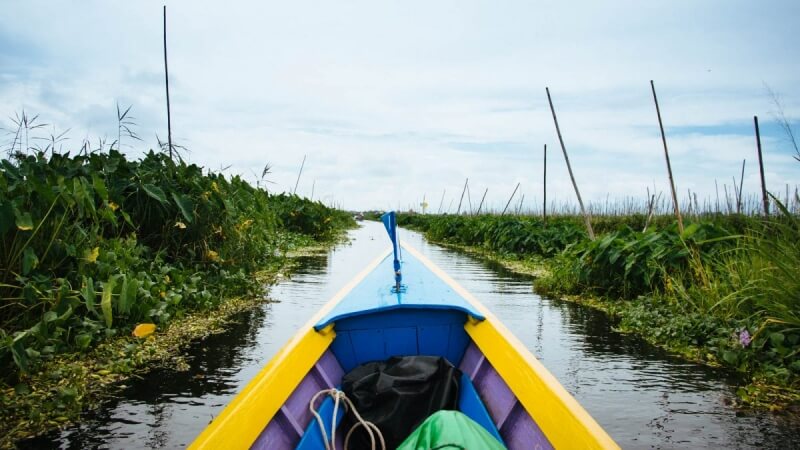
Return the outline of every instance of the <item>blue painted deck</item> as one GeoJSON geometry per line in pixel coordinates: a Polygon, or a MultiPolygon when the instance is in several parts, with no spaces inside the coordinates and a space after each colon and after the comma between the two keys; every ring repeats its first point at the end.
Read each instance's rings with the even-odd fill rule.
{"type": "MultiPolygon", "coordinates": [[[[550,442],[485,356],[471,340],[464,327],[469,315],[484,320],[471,304],[422,263],[411,255],[406,254],[402,267],[405,290],[400,293],[392,292],[394,278],[393,261],[391,253],[314,326],[318,331],[333,322],[336,336],[323,356],[308,373],[264,430],[252,447],[258,449],[285,450],[322,448],[320,429],[307,407],[311,397],[321,389],[338,386],[344,373],[365,362],[385,360],[392,356],[425,355],[444,356],[463,372],[458,408],[512,450],[533,448],[552,449],[550,442]]],[[[333,402],[327,398],[320,406],[326,430],[330,430],[333,402]]],[[[337,430],[335,449],[340,450],[346,430],[337,430]]],[[[341,410],[335,422],[341,420],[341,410]]]]}
{"type": "Polygon", "coordinates": [[[479,320],[485,319],[471,304],[457,293],[440,278],[410,254],[405,254],[402,263],[402,271],[405,290],[399,293],[392,292],[394,277],[393,260],[390,254],[365,279],[342,299],[339,304],[315,325],[315,329],[320,330],[329,324],[342,319],[383,311],[402,309],[432,309],[461,311],[479,320]]]}

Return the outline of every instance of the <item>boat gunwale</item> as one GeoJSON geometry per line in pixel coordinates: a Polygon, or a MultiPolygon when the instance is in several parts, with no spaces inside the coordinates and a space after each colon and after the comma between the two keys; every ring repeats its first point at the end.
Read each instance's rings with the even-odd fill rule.
{"type": "Polygon", "coordinates": [[[327,301],[319,311],[311,317],[245,386],[203,430],[187,448],[191,449],[212,448],[250,448],[308,372],[319,359],[335,337],[332,323],[318,332],[313,326],[322,319],[386,258],[391,254],[392,248],[387,248],[327,301]],[[273,389],[266,389],[273,384],[280,384],[273,389]],[[253,410],[258,410],[258,414],[246,414],[253,410]],[[239,414],[249,419],[240,421],[239,414]],[[264,395],[268,390],[271,395],[264,395]]]}
{"type": "Polygon", "coordinates": [[[468,291],[445,272],[417,250],[402,240],[401,246],[416,258],[466,300],[486,318],[480,321],[468,319],[464,327],[475,344],[507,384],[523,407],[540,428],[546,437],[555,448],[566,448],[578,446],[584,448],[620,449],[618,445],[572,395],[561,384],[557,379],[493,313],[468,291]],[[525,387],[538,380],[540,389],[535,391],[525,387]],[[549,392],[551,397],[544,399],[536,394],[549,392]],[[578,427],[565,426],[565,424],[578,423],[578,427]],[[555,407],[556,410],[548,410],[546,406],[555,407]]]}

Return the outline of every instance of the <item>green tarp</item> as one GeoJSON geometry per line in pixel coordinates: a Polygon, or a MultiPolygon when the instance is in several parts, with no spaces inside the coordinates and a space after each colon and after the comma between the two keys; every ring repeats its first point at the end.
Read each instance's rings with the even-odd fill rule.
{"type": "Polygon", "coordinates": [[[459,411],[443,410],[431,415],[401,443],[397,450],[448,450],[453,449],[486,450],[503,450],[507,448],[491,435],[480,425],[459,411]]]}

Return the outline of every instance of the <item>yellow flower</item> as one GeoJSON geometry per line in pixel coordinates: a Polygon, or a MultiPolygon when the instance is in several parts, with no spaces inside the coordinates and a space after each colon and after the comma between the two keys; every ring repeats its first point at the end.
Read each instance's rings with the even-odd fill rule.
{"type": "Polygon", "coordinates": [[[151,323],[143,323],[136,326],[131,334],[136,337],[145,337],[150,335],[156,330],[156,325],[151,323]]]}
{"type": "Polygon", "coordinates": [[[186,226],[183,222],[179,221],[174,224],[174,227],[181,229],[186,229],[186,226]]]}
{"type": "Polygon", "coordinates": [[[214,262],[219,261],[219,256],[217,252],[212,250],[208,250],[206,253],[206,255],[207,259],[214,262]]]}
{"type": "Polygon", "coordinates": [[[96,247],[91,250],[87,250],[85,253],[84,258],[87,262],[91,263],[95,263],[99,255],[99,247],[96,247]]]}
{"type": "Polygon", "coordinates": [[[111,201],[108,202],[108,206],[112,211],[116,211],[119,207],[120,206],[111,201]]]}
{"type": "Polygon", "coordinates": [[[252,219],[248,219],[236,226],[237,230],[243,230],[249,227],[253,222],[253,220],[252,219]]]}

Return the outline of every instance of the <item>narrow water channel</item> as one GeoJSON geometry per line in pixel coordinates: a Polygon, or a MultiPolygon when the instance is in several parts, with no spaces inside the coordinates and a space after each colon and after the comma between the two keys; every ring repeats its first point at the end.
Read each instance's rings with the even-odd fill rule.
{"type": "MultiPolygon", "coordinates": [[[[729,406],[734,397],[734,382],[726,373],[677,360],[634,337],[617,334],[604,314],[570,303],[541,297],[532,292],[531,278],[512,274],[500,267],[427,243],[419,234],[401,230],[401,237],[426,255],[484,303],[530,349],[623,448],[796,448],[800,443],[800,423],[768,413],[741,412],[729,406]]],[[[184,448],[244,385],[319,307],[389,245],[382,224],[367,223],[350,233],[351,243],[339,246],[325,255],[303,257],[298,271],[272,288],[268,296],[276,301],[241,315],[228,331],[192,345],[188,351],[190,368],[186,372],[158,371],[133,382],[99,410],[86,414],[81,423],[65,430],[19,444],[23,448],[184,448]]]]}

